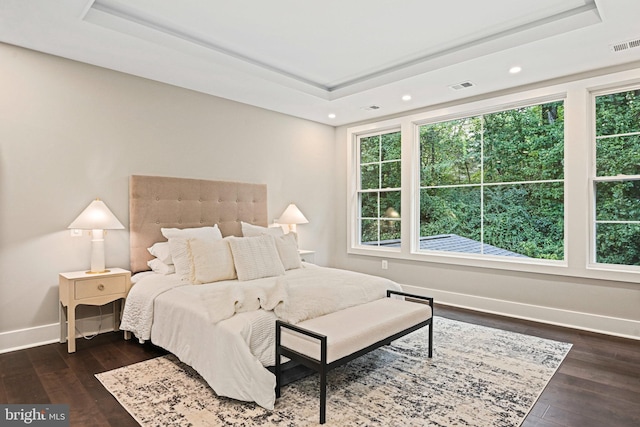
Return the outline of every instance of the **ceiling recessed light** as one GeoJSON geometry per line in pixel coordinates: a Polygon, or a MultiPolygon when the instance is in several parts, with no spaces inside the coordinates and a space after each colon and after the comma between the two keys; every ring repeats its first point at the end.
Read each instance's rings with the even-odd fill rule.
{"type": "Polygon", "coordinates": [[[522,71],[522,68],[519,66],[514,66],[509,69],[509,73],[514,74],[516,74],[522,71]]]}
{"type": "Polygon", "coordinates": [[[402,96],[402,100],[404,101],[408,101],[412,99],[411,95],[407,95],[409,94],[402,96]]]}
{"type": "Polygon", "coordinates": [[[336,118],[336,114],[332,113],[330,113],[329,115],[328,113],[328,118],[332,119],[336,118]]]}

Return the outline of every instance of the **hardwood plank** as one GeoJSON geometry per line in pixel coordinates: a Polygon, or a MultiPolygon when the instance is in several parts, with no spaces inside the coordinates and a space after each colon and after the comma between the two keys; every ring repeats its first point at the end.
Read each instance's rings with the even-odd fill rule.
{"type": "Polygon", "coordinates": [[[581,383],[572,383],[562,382],[562,378],[555,378],[554,382],[549,384],[546,395],[541,397],[540,402],[547,402],[550,406],[570,411],[576,411],[582,415],[598,420],[605,425],[626,425],[635,421],[635,425],[640,425],[640,407],[637,402],[615,397],[624,391],[619,391],[614,395],[606,393],[606,390],[599,386],[595,390],[583,387],[581,383]],[[575,405],[577,401],[581,402],[579,406],[575,405]]]}
{"type": "Polygon", "coordinates": [[[102,413],[92,396],[87,392],[84,385],[75,374],[71,368],[47,373],[41,376],[41,381],[52,403],[64,403],[69,404],[70,410],[70,422],[74,425],[109,425],[109,423],[102,413]]]}
{"type": "Polygon", "coordinates": [[[31,371],[12,374],[8,374],[2,379],[6,392],[6,403],[19,404],[44,404],[51,403],[45,390],[43,387],[38,374],[32,369],[31,371]]]}
{"type": "Polygon", "coordinates": [[[566,426],[554,422],[550,420],[543,419],[533,415],[529,415],[521,425],[520,427],[566,427],[566,426]]]}
{"type": "Polygon", "coordinates": [[[32,348],[27,350],[27,356],[34,370],[41,375],[51,372],[68,369],[68,365],[58,352],[55,346],[48,345],[32,348]]]}
{"type": "Polygon", "coordinates": [[[8,353],[0,354],[0,378],[2,378],[6,375],[13,374],[18,374],[22,372],[28,372],[32,371],[32,366],[27,354],[27,350],[20,350],[8,353]]]}
{"type": "Polygon", "coordinates": [[[8,400],[7,392],[5,387],[4,382],[2,377],[0,377],[0,402],[7,402],[8,400]]]}

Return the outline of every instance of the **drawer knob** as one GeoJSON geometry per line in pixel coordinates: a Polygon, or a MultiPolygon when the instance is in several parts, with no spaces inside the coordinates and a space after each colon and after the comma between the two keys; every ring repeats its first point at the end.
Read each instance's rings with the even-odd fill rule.
{"type": "Polygon", "coordinates": [[[103,284],[99,284],[98,286],[98,290],[102,291],[103,289],[104,291],[104,286],[103,284]]]}

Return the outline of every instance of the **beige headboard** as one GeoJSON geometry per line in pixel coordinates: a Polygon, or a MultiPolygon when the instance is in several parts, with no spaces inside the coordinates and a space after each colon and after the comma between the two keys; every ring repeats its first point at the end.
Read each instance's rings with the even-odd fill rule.
{"type": "Polygon", "coordinates": [[[224,237],[230,235],[242,236],[240,221],[259,225],[267,226],[267,185],[219,181],[133,175],[130,179],[130,250],[131,268],[133,273],[148,270],[147,262],[152,258],[147,249],[154,243],[167,240],[161,235],[161,228],[186,228],[218,225],[224,237]]]}

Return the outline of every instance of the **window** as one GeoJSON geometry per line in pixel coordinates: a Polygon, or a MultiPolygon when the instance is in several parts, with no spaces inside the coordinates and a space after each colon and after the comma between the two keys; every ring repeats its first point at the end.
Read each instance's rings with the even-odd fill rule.
{"type": "Polygon", "coordinates": [[[420,177],[419,212],[419,249],[426,250],[556,260],[564,260],[564,102],[558,101],[419,126],[420,177]]]}
{"type": "Polygon", "coordinates": [[[594,209],[595,263],[640,266],[640,88],[623,92],[606,94],[595,97],[595,175],[592,180],[595,205],[594,209]]]}
{"type": "Polygon", "coordinates": [[[420,111],[355,125],[346,129],[347,191],[347,253],[356,255],[404,260],[415,263],[483,268],[635,283],[640,283],[640,113],[640,68],[618,73],[590,77],[522,91],[475,98],[441,106],[426,107],[420,111]]]}
{"type": "Polygon", "coordinates": [[[399,246],[401,235],[400,207],[401,199],[401,135],[399,131],[395,131],[373,135],[359,136],[357,140],[358,163],[359,177],[358,183],[359,229],[359,243],[365,245],[382,246],[399,246]]]}

